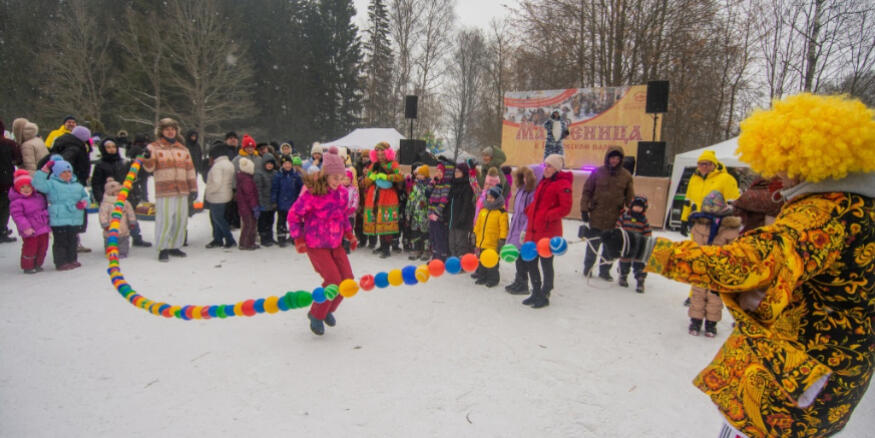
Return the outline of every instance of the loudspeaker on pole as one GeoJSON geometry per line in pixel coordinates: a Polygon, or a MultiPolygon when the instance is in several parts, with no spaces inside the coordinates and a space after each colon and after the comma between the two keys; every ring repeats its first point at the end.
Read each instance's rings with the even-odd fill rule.
{"type": "Polygon", "coordinates": [[[647,92],[645,112],[650,114],[657,113],[666,113],[668,108],[669,88],[669,81],[649,81],[647,85],[647,92]]]}
{"type": "Polygon", "coordinates": [[[407,95],[405,98],[405,119],[417,119],[418,96],[414,95],[407,95]]]}

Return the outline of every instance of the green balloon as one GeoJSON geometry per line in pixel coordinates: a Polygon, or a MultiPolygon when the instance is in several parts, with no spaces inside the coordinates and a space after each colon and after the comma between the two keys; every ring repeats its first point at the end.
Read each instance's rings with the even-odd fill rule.
{"type": "Polygon", "coordinates": [[[515,262],[519,256],[519,251],[514,245],[510,244],[506,244],[501,248],[500,252],[500,256],[502,260],[506,262],[511,263],[515,262]]]}
{"type": "Polygon", "coordinates": [[[295,299],[297,303],[299,308],[310,306],[312,303],[312,294],[308,292],[304,291],[299,291],[295,293],[295,299]]]}
{"type": "Polygon", "coordinates": [[[324,288],[325,292],[326,299],[330,301],[334,299],[338,294],[339,293],[339,289],[337,285],[332,284],[330,285],[329,285],[324,288]]]}

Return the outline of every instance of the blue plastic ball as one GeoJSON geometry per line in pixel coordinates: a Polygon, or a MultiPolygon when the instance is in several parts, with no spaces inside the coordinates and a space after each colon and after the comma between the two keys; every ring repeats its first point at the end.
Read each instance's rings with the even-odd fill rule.
{"type": "MultiPolygon", "coordinates": [[[[208,308],[208,314],[213,318],[217,318],[218,316],[218,306],[213,305],[208,308]]],[[[164,309],[170,306],[166,305],[162,305],[159,309],[159,314],[163,314],[164,309]]]]}
{"type": "Polygon", "coordinates": [[[265,312],[264,305],[264,298],[260,298],[255,301],[253,306],[254,310],[258,313],[263,313],[265,312]]]}
{"type": "Polygon", "coordinates": [[[538,257],[537,248],[536,243],[532,241],[528,241],[523,243],[520,249],[520,256],[523,260],[527,262],[534,260],[538,257]]]}
{"type": "Polygon", "coordinates": [[[556,236],[550,239],[550,246],[551,252],[555,255],[560,256],[566,253],[568,248],[567,242],[564,238],[559,236],[556,236]]]}
{"type": "Polygon", "coordinates": [[[313,290],[312,294],[313,302],[318,303],[323,303],[326,299],[325,290],[321,287],[317,287],[317,288],[313,290]]]}
{"type": "Polygon", "coordinates": [[[404,282],[404,284],[412,286],[413,285],[417,285],[418,281],[416,277],[416,266],[408,265],[401,269],[402,274],[402,278],[404,282]]]}
{"type": "Polygon", "coordinates": [[[445,266],[445,271],[451,274],[458,274],[461,270],[461,262],[459,258],[454,256],[447,258],[444,264],[445,266]]]}
{"type": "Polygon", "coordinates": [[[378,272],[374,277],[374,282],[376,287],[381,288],[385,288],[389,286],[388,275],[388,273],[384,272],[378,272]]]}

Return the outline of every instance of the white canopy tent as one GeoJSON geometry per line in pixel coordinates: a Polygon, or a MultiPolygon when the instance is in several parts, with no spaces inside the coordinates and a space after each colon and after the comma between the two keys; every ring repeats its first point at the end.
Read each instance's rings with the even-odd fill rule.
{"type": "Polygon", "coordinates": [[[669,195],[667,199],[666,212],[666,220],[671,216],[671,208],[685,168],[690,167],[696,167],[699,156],[706,150],[711,150],[715,152],[717,159],[727,167],[749,167],[746,163],[740,162],[735,153],[738,146],[738,137],[734,137],[719,143],[699,149],[693,150],[676,155],[674,159],[669,195]]]}
{"type": "Polygon", "coordinates": [[[358,128],[342,138],[322,143],[323,148],[327,149],[331,146],[345,147],[351,150],[373,149],[379,142],[385,142],[389,143],[392,149],[397,151],[400,146],[400,140],[406,138],[394,128],[358,128]]]}

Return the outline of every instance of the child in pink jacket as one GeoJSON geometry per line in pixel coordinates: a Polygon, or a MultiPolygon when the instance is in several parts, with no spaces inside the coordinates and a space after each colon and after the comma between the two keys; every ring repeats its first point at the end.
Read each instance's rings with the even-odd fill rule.
{"type": "Polygon", "coordinates": [[[9,191],[10,204],[9,208],[11,217],[16,225],[23,242],[20,260],[20,266],[25,273],[32,274],[43,270],[42,268],[48,248],[50,228],[46,197],[34,190],[30,173],[26,170],[20,169],[14,172],[13,186],[9,191]]]}
{"type": "MultiPolygon", "coordinates": [[[[356,249],[358,243],[353,233],[349,218],[349,195],[342,182],[346,172],[343,160],[338,154],[334,146],[323,157],[321,171],[307,175],[304,179],[307,190],[302,192],[290,209],[287,218],[290,236],[294,241],[298,252],[307,254],[314,268],[323,278],[322,286],[339,285],[342,280],[354,278],[347,256],[342,245],[343,239],[349,240],[352,251],[356,249]]],[[[314,302],[308,314],[311,331],[317,335],[324,335],[324,325],[335,326],[336,320],[333,314],[344,297],[338,294],[333,300],[326,300],[321,303],[314,302]]]]}

